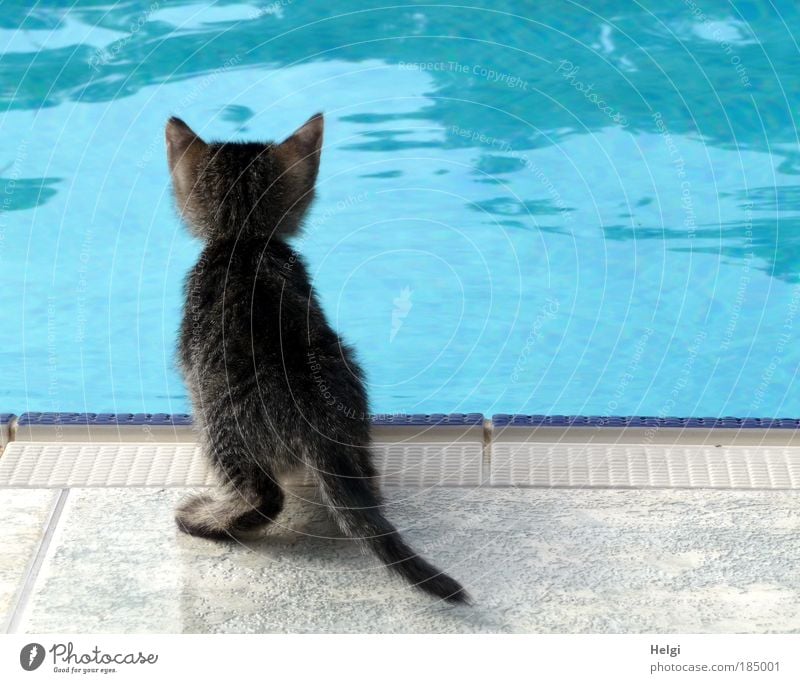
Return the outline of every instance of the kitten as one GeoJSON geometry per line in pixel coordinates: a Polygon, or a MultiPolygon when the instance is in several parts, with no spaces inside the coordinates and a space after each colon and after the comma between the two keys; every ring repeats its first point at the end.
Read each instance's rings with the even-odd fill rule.
{"type": "Polygon", "coordinates": [[[282,143],[206,143],[178,118],[170,118],[166,128],[168,159],[177,206],[191,232],[205,242],[203,252],[187,279],[184,313],[180,334],[179,357],[199,428],[201,446],[225,485],[215,493],[196,496],[181,505],[175,514],[179,528],[186,533],[217,539],[236,537],[270,524],[281,511],[285,497],[278,480],[293,470],[308,468],[318,482],[324,503],[330,508],[342,532],[376,554],[390,568],[427,593],[453,603],[470,601],[461,585],[415,554],[381,513],[376,471],[371,461],[368,407],[362,372],[349,348],[330,327],[313,291],[304,263],[285,240],[298,232],[313,197],[323,138],[323,116],[318,113],[282,143]]]}

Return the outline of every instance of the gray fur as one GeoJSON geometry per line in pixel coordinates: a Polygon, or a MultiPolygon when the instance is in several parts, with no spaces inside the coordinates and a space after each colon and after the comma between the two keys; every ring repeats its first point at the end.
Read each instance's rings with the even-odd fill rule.
{"type": "Polygon", "coordinates": [[[206,143],[180,119],[170,119],[165,133],[177,207],[193,233],[205,242],[201,257],[188,276],[179,351],[180,363],[190,394],[204,452],[214,465],[223,485],[218,491],[188,500],[176,511],[177,526],[187,533],[218,539],[245,534],[271,523],[282,510],[284,495],[279,483],[286,474],[302,467],[313,471],[324,500],[343,532],[379,556],[385,564],[424,591],[451,602],[467,602],[467,594],[457,582],[416,555],[382,514],[377,475],[370,458],[370,423],[362,372],[352,351],[329,326],[312,289],[303,261],[284,240],[297,232],[313,197],[322,146],[323,118],[318,113],[283,143],[206,143]]]}

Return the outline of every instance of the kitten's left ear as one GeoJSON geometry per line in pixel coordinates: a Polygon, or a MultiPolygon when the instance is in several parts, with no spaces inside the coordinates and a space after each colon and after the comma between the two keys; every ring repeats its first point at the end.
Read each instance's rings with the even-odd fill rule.
{"type": "Polygon", "coordinates": [[[316,179],[319,166],[323,138],[324,122],[323,113],[318,113],[313,116],[278,146],[286,163],[290,174],[304,176],[312,182],[316,179]],[[298,175],[297,171],[302,171],[298,175]]]}
{"type": "Polygon", "coordinates": [[[170,170],[174,173],[178,165],[189,155],[205,147],[204,141],[183,121],[176,117],[171,117],[166,125],[165,136],[170,170]]]}

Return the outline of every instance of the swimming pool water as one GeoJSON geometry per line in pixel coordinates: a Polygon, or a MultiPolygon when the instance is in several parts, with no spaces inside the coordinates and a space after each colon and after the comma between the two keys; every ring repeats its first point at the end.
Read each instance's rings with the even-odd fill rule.
{"type": "Polygon", "coordinates": [[[800,415],[800,394],[794,386],[800,355],[800,152],[797,129],[800,16],[794,2],[602,2],[580,3],[478,2],[468,8],[425,3],[390,7],[368,2],[168,3],[4,2],[0,19],[0,188],[0,389],[4,410],[183,412],[189,405],[173,360],[183,277],[200,250],[175,217],[168,187],[162,128],[169,114],[179,115],[209,139],[283,137],[318,109],[326,113],[326,139],[316,204],[300,244],[325,307],[342,334],[357,347],[368,374],[374,412],[509,412],[587,414],[794,416],[800,415]]]}

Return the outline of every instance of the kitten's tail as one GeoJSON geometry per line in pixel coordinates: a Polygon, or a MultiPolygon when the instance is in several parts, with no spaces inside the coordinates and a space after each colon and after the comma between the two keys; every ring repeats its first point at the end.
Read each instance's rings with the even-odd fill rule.
{"type": "Polygon", "coordinates": [[[324,501],[331,509],[342,532],[376,555],[389,568],[401,576],[414,586],[431,595],[452,603],[470,603],[470,596],[458,582],[429,563],[418,555],[405,543],[397,529],[382,515],[379,507],[380,503],[368,480],[361,477],[348,464],[352,462],[350,454],[342,454],[337,458],[325,458],[328,471],[316,470],[317,478],[320,484],[324,501]],[[336,472],[329,471],[334,460],[336,472]]]}

